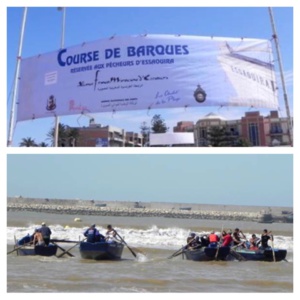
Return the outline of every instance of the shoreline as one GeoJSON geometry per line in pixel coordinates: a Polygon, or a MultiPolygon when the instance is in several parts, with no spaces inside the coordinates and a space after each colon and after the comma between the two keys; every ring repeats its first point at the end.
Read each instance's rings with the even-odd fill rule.
{"type": "Polygon", "coordinates": [[[282,211],[294,212],[292,208],[284,207],[269,207],[264,210],[263,207],[251,206],[219,205],[197,204],[187,204],[171,203],[160,203],[156,202],[146,203],[123,201],[106,201],[82,200],[41,199],[35,198],[7,197],[7,211],[27,211],[48,213],[57,214],[80,215],[103,216],[141,217],[185,218],[186,219],[226,220],[239,221],[248,221],[266,223],[274,222],[293,223],[282,211]],[[264,221],[261,217],[265,215],[271,215],[271,221],[264,221]]]}

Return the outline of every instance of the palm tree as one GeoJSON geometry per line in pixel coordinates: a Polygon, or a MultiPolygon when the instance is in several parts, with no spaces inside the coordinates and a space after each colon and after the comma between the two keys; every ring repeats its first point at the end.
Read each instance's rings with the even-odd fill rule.
{"type": "Polygon", "coordinates": [[[37,145],[33,138],[27,137],[29,138],[23,138],[21,142],[19,144],[20,147],[36,147],[37,145]]]}
{"type": "Polygon", "coordinates": [[[48,147],[48,144],[44,142],[42,142],[38,144],[37,147],[48,147]]]}
{"type": "MultiPolygon", "coordinates": [[[[58,132],[58,146],[61,147],[68,147],[76,144],[76,140],[78,139],[79,135],[79,130],[76,128],[72,128],[66,125],[59,123],[58,132]]],[[[51,141],[51,145],[54,146],[54,139],[55,131],[55,127],[54,127],[48,132],[47,136],[48,138],[47,139],[51,141]]]]}

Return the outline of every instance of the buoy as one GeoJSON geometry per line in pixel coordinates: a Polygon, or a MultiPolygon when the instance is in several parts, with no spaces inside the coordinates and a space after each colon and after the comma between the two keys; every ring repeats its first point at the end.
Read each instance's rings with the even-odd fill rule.
{"type": "Polygon", "coordinates": [[[76,222],[80,222],[83,221],[79,218],[75,218],[74,221],[76,222]]]}

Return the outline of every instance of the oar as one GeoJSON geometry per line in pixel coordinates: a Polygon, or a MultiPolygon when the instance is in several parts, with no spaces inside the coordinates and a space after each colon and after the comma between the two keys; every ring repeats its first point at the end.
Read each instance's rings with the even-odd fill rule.
{"type": "Polygon", "coordinates": [[[220,243],[222,235],[223,229],[223,224],[222,226],[221,233],[219,241],[217,248],[216,254],[215,257],[215,261],[217,259],[220,247],[221,247],[220,243]]]}
{"type": "Polygon", "coordinates": [[[184,250],[184,245],[182,248],[177,251],[169,257],[168,258],[168,259],[179,256],[181,254],[183,254],[184,250]]]}
{"type": "Polygon", "coordinates": [[[276,262],[275,252],[274,251],[274,244],[273,237],[272,235],[271,246],[273,257],[273,261],[276,262]]]}
{"type": "Polygon", "coordinates": [[[178,250],[174,252],[171,256],[168,257],[168,259],[170,259],[179,255],[183,253],[184,249],[192,243],[195,239],[194,237],[189,243],[182,247],[178,250]]]}
{"type": "Polygon", "coordinates": [[[63,257],[62,256],[71,250],[81,242],[86,240],[86,238],[83,240],[78,242],[74,245],[68,249],[63,252],[59,255],[58,254],[57,258],[63,257]]]}
{"type": "MultiPolygon", "coordinates": [[[[14,237],[14,249],[16,244],[17,244],[17,240],[15,234],[14,237]]],[[[17,253],[17,257],[19,255],[18,251],[17,253]]]]}
{"type": "Polygon", "coordinates": [[[246,261],[246,258],[245,258],[241,255],[235,251],[231,248],[230,250],[230,254],[236,258],[240,261],[246,261]]]}
{"type": "Polygon", "coordinates": [[[53,243],[61,242],[62,243],[77,243],[78,241],[69,240],[61,239],[50,239],[50,242],[53,243]]]}
{"type": "Polygon", "coordinates": [[[65,253],[69,256],[72,257],[74,257],[74,255],[65,250],[65,249],[54,242],[53,241],[51,242],[55,245],[65,253]]]}
{"type": "Polygon", "coordinates": [[[133,255],[135,257],[137,257],[137,255],[128,245],[124,240],[118,233],[115,229],[113,229],[118,237],[119,237],[122,242],[123,243],[124,243],[133,255]]]}
{"type": "Polygon", "coordinates": [[[216,261],[218,256],[219,250],[221,246],[222,245],[218,244],[217,249],[215,256],[215,259],[216,261]]]}
{"type": "Polygon", "coordinates": [[[12,253],[23,247],[25,245],[22,245],[18,247],[13,249],[13,250],[8,252],[7,255],[12,253]]]}
{"type": "Polygon", "coordinates": [[[24,244],[19,246],[15,248],[11,251],[8,252],[7,255],[12,253],[18,250],[19,249],[20,249],[25,246],[30,244],[31,243],[26,243],[24,244]]]}
{"type": "Polygon", "coordinates": [[[170,256],[167,258],[169,259],[177,256],[181,254],[185,246],[182,246],[181,248],[176,251],[170,256]]]}

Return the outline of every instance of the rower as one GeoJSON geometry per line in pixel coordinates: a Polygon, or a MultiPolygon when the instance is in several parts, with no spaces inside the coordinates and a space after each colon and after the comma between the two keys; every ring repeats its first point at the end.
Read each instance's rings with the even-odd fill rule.
{"type": "Polygon", "coordinates": [[[214,230],[212,231],[211,232],[208,237],[209,239],[209,247],[217,247],[219,241],[219,237],[216,235],[214,230]]]}
{"type": "Polygon", "coordinates": [[[50,229],[46,224],[44,221],[41,225],[43,225],[39,228],[39,232],[41,233],[46,246],[48,246],[50,242],[50,237],[52,233],[50,229]]]}
{"type": "Polygon", "coordinates": [[[269,231],[266,229],[264,229],[262,234],[261,236],[261,240],[257,243],[260,244],[261,242],[261,247],[264,248],[265,248],[269,247],[268,242],[269,240],[273,241],[273,236],[271,231],[267,232],[269,231]]]}
{"type": "Polygon", "coordinates": [[[93,243],[97,242],[101,242],[105,241],[105,237],[100,233],[98,229],[97,229],[95,224],[93,224],[84,232],[84,236],[87,237],[87,242],[93,243]]]}
{"type": "Polygon", "coordinates": [[[105,238],[107,242],[114,242],[115,240],[116,235],[117,235],[116,231],[112,228],[112,225],[108,225],[107,228],[106,236],[105,238]]]}
{"type": "Polygon", "coordinates": [[[246,238],[242,231],[237,228],[236,228],[233,233],[233,237],[232,235],[234,246],[241,246],[245,248],[247,248],[246,244],[240,239],[242,238],[246,239],[246,238]]]}
{"type": "Polygon", "coordinates": [[[252,234],[252,236],[249,241],[250,243],[250,248],[248,249],[253,250],[257,250],[258,248],[258,244],[260,241],[260,239],[254,234],[252,234]]]}
{"type": "Polygon", "coordinates": [[[34,234],[33,241],[33,245],[36,246],[34,245],[41,246],[45,246],[45,244],[42,233],[41,234],[40,230],[36,229],[34,234]]]}

